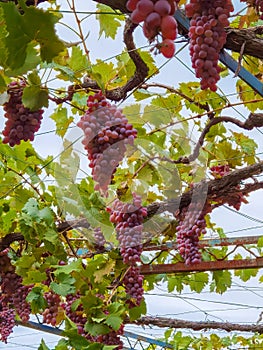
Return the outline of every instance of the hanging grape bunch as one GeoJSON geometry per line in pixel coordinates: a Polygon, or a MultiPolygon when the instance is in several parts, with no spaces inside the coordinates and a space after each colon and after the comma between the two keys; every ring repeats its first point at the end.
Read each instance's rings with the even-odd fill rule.
{"type": "Polygon", "coordinates": [[[220,68],[218,64],[219,54],[226,41],[226,31],[223,29],[229,25],[229,19],[230,12],[234,10],[231,0],[190,0],[190,3],[186,5],[186,15],[191,18],[190,23],[189,35],[190,39],[190,53],[192,62],[192,66],[195,70],[197,78],[201,78],[201,88],[213,91],[217,90],[216,84],[220,78],[220,68]]]}
{"type": "Polygon", "coordinates": [[[110,213],[110,221],[116,225],[117,238],[120,244],[120,250],[124,263],[125,263],[131,266],[126,272],[123,281],[126,292],[130,297],[128,301],[130,307],[140,305],[143,295],[143,290],[142,286],[143,282],[143,277],[140,273],[139,269],[135,264],[140,261],[140,257],[142,252],[142,239],[143,221],[147,214],[147,210],[144,206],[142,208],[141,197],[133,193],[133,203],[124,203],[117,199],[113,203],[112,207],[107,209],[110,213]]]}
{"type": "Polygon", "coordinates": [[[8,87],[9,100],[3,106],[5,112],[4,116],[8,119],[5,124],[5,128],[2,133],[4,137],[3,143],[7,143],[12,147],[15,145],[19,145],[22,140],[27,141],[33,141],[35,132],[39,130],[43,116],[43,110],[32,111],[28,108],[24,106],[22,101],[23,89],[25,86],[24,80],[19,82],[11,82],[8,87]]]}
{"type": "Polygon", "coordinates": [[[186,265],[201,263],[201,254],[199,248],[199,242],[200,236],[206,233],[206,225],[205,216],[212,208],[208,205],[204,206],[202,202],[198,202],[196,203],[190,203],[189,207],[185,208],[181,214],[180,222],[176,229],[177,231],[176,237],[177,247],[180,254],[184,260],[186,265]]]}
{"type": "Polygon", "coordinates": [[[151,42],[156,38],[159,33],[161,33],[162,41],[156,45],[156,46],[163,55],[164,57],[169,58],[173,57],[175,50],[175,46],[174,41],[177,36],[177,22],[173,16],[177,7],[177,1],[171,0],[128,0],[126,6],[128,10],[132,12],[131,17],[132,22],[136,24],[143,22],[143,32],[146,38],[151,42]]]}
{"type": "Polygon", "coordinates": [[[84,134],[83,144],[88,153],[89,165],[92,170],[92,177],[97,183],[94,190],[100,190],[102,194],[107,194],[108,186],[112,179],[118,165],[125,155],[127,144],[133,144],[138,132],[133,127],[128,121],[120,109],[115,106],[110,104],[100,92],[92,96],[89,96],[87,103],[88,109],[77,125],[83,130],[84,134]]]}

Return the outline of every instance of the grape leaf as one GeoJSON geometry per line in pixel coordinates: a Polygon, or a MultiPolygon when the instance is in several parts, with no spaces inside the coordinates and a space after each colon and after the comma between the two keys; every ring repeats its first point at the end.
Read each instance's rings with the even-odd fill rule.
{"type": "Polygon", "coordinates": [[[37,111],[43,107],[48,107],[48,90],[43,88],[40,87],[42,86],[37,86],[31,85],[33,86],[28,86],[24,88],[23,92],[22,101],[25,106],[26,107],[33,111],[37,111]]]}
{"type": "Polygon", "coordinates": [[[116,16],[116,13],[109,6],[101,4],[97,4],[97,13],[96,18],[98,19],[100,26],[99,36],[101,37],[103,33],[106,38],[111,37],[109,38],[115,39],[117,32],[118,28],[122,25],[119,19],[124,18],[124,16],[116,16]],[[102,14],[106,12],[110,13],[108,14],[102,14]]]}
{"type": "Polygon", "coordinates": [[[57,17],[54,15],[32,6],[24,8],[24,15],[20,14],[16,6],[13,2],[0,4],[3,10],[3,14],[2,19],[6,26],[6,30],[8,34],[5,41],[5,46],[8,51],[6,63],[11,69],[15,69],[24,65],[27,54],[27,47],[29,43],[33,41],[38,43],[40,46],[40,54],[43,61],[51,62],[53,58],[59,54],[64,49],[64,45],[58,38],[55,32],[54,26],[57,21],[57,17]]]}
{"type": "Polygon", "coordinates": [[[56,124],[56,134],[59,136],[64,137],[68,129],[69,125],[73,122],[74,118],[72,117],[68,117],[67,112],[69,111],[64,107],[59,106],[56,110],[50,117],[50,118],[54,120],[56,124]]]}

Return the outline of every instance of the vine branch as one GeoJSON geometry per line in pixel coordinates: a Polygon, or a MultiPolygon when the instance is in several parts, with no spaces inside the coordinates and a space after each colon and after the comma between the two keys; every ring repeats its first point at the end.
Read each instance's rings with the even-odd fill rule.
{"type": "Polygon", "coordinates": [[[163,328],[163,327],[174,328],[185,328],[189,329],[189,328],[193,330],[198,331],[206,329],[217,329],[224,330],[228,332],[234,331],[245,332],[256,332],[263,335],[263,325],[256,324],[252,325],[223,322],[206,321],[204,322],[187,321],[185,320],[176,319],[161,317],[154,317],[146,316],[136,321],[132,322],[138,325],[152,325],[163,328]]]}

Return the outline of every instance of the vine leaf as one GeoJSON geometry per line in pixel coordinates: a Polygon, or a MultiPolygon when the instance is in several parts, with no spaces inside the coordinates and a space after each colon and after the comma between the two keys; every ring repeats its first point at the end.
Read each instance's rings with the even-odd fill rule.
{"type": "Polygon", "coordinates": [[[60,41],[55,32],[54,26],[57,21],[57,16],[34,7],[29,7],[25,8],[25,12],[22,16],[13,2],[0,4],[3,10],[1,19],[6,26],[6,30],[8,34],[5,39],[5,46],[8,51],[6,63],[9,68],[20,68],[25,62],[27,54],[27,46],[32,41],[40,45],[40,55],[43,61],[51,62],[53,58],[57,56],[64,48],[64,44],[60,41]]]}
{"type": "Polygon", "coordinates": [[[114,11],[108,6],[102,4],[98,4],[97,7],[97,13],[96,17],[98,20],[100,25],[99,36],[101,37],[103,33],[106,38],[111,37],[109,38],[115,39],[117,32],[118,28],[121,26],[121,22],[118,20],[124,18],[124,16],[118,16],[118,19],[117,17],[113,15],[117,12],[114,11]],[[112,14],[102,14],[106,12],[112,12],[112,14]]]}

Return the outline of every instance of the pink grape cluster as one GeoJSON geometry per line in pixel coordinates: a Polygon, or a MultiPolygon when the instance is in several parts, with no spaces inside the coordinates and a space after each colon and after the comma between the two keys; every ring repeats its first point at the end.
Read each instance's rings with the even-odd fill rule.
{"type": "Polygon", "coordinates": [[[131,266],[127,271],[124,277],[123,282],[125,286],[127,294],[129,294],[130,298],[128,301],[129,307],[139,306],[142,300],[144,291],[143,288],[143,282],[144,276],[140,274],[140,269],[136,266],[131,266]]]}
{"type": "Polygon", "coordinates": [[[133,300],[130,300],[130,306],[139,305],[142,299],[143,291],[142,286],[143,276],[139,274],[139,270],[136,266],[136,263],[140,261],[140,256],[142,252],[142,231],[143,227],[142,224],[144,219],[147,215],[147,209],[141,205],[141,197],[133,193],[133,199],[132,203],[124,203],[117,199],[113,203],[112,207],[107,209],[110,211],[110,220],[116,225],[117,237],[120,244],[120,250],[123,260],[123,262],[131,266],[124,278],[123,282],[125,286],[126,292],[133,300]]]}
{"type": "Polygon", "coordinates": [[[195,70],[197,78],[201,78],[201,88],[213,91],[217,90],[216,84],[220,78],[220,68],[218,64],[219,54],[226,41],[226,34],[224,27],[229,26],[229,19],[230,12],[234,10],[231,0],[190,0],[190,3],[186,5],[186,15],[191,18],[190,23],[189,35],[190,41],[190,53],[192,62],[192,66],[195,70]]]}
{"type": "Polygon", "coordinates": [[[104,251],[104,247],[106,243],[106,242],[105,238],[102,232],[100,227],[98,227],[94,229],[94,243],[96,251],[99,252],[101,251],[102,252],[104,251]]]}
{"type": "Polygon", "coordinates": [[[177,8],[177,1],[171,0],[128,0],[126,6],[128,10],[132,12],[131,15],[131,21],[136,24],[143,22],[143,32],[146,38],[151,42],[160,32],[162,37],[162,42],[157,45],[157,47],[164,57],[169,58],[173,57],[175,52],[175,46],[174,41],[176,38],[178,33],[177,28],[177,22],[174,17],[174,13],[177,8]]]}
{"type": "Polygon", "coordinates": [[[0,296],[0,329],[1,341],[6,342],[9,335],[10,335],[15,324],[15,315],[17,314],[20,318],[22,322],[27,322],[29,319],[31,309],[29,303],[27,303],[26,298],[28,294],[32,288],[32,286],[26,286],[22,285],[22,278],[15,273],[15,268],[12,266],[10,258],[8,256],[8,248],[0,252],[0,287],[1,291],[0,296]]]}
{"type": "Polygon", "coordinates": [[[51,324],[52,326],[56,326],[57,324],[57,318],[61,301],[60,296],[50,291],[51,292],[46,292],[44,295],[44,297],[47,303],[47,306],[42,315],[43,315],[43,323],[51,324]]]}
{"type": "Polygon", "coordinates": [[[196,205],[191,205],[186,209],[182,219],[176,229],[177,231],[176,242],[177,240],[177,248],[180,254],[184,260],[186,265],[201,263],[201,254],[199,250],[199,239],[201,235],[206,233],[206,222],[204,218],[204,211],[199,203],[194,204],[196,205]]]}
{"type": "Polygon", "coordinates": [[[13,331],[13,329],[15,325],[15,313],[14,309],[11,309],[1,304],[1,295],[0,298],[0,341],[7,343],[7,340],[9,336],[13,331]]]}
{"type": "Polygon", "coordinates": [[[210,169],[210,170],[212,174],[215,178],[220,178],[224,176],[230,172],[230,168],[228,164],[224,164],[226,165],[220,165],[212,166],[210,169]]]}
{"type": "Polygon", "coordinates": [[[43,110],[32,111],[28,108],[24,106],[22,102],[23,88],[25,87],[25,83],[23,81],[19,82],[13,82],[9,84],[8,95],[9,93],[9,100],[3,106],[5,112],[4,116],[8,119],[5,124],[5,128],[2,133],[4,137],[3,139],[3,143],[8,143],[12,147],[15,145],[19,145],[22,140],[27,141],[33,141],[35,132],[39,130],[43,116],[43,110]]]}
{"type": "Polygon", "coordinates": [[[66,296],[66,302],[61,306],[65,309],[66,314],[70,319],[72,321],[77,325],[78,333],[83,336],[87,337],[87,334],[84,329],[85,323],[87,322],[87,318],[83,315],[84,312],[82,304],[79,304],[76,309],[75,307],[73,310],[73,303],[77,301],[80,297],[80,296],[79,292],[75,294],[70,294],[66,296]]]}
{"type": "Polygon", "coordinates": [[[129,122],[120,109],[115,106],[110,104],[100,92],[92,96],[89,96],[87,104],[89,108],[88,109],[77,125],[83,130],[84,134],[83,144],[88,153],[89,165],[92,170],[92,177],[97,183],[94,190],[100,190],[103,194],[107,194],[108,186],[112,179],[118,165],[125,155],[127,144],[133,144],[134,140],[137,136],[137,132],[129,122]]]}

